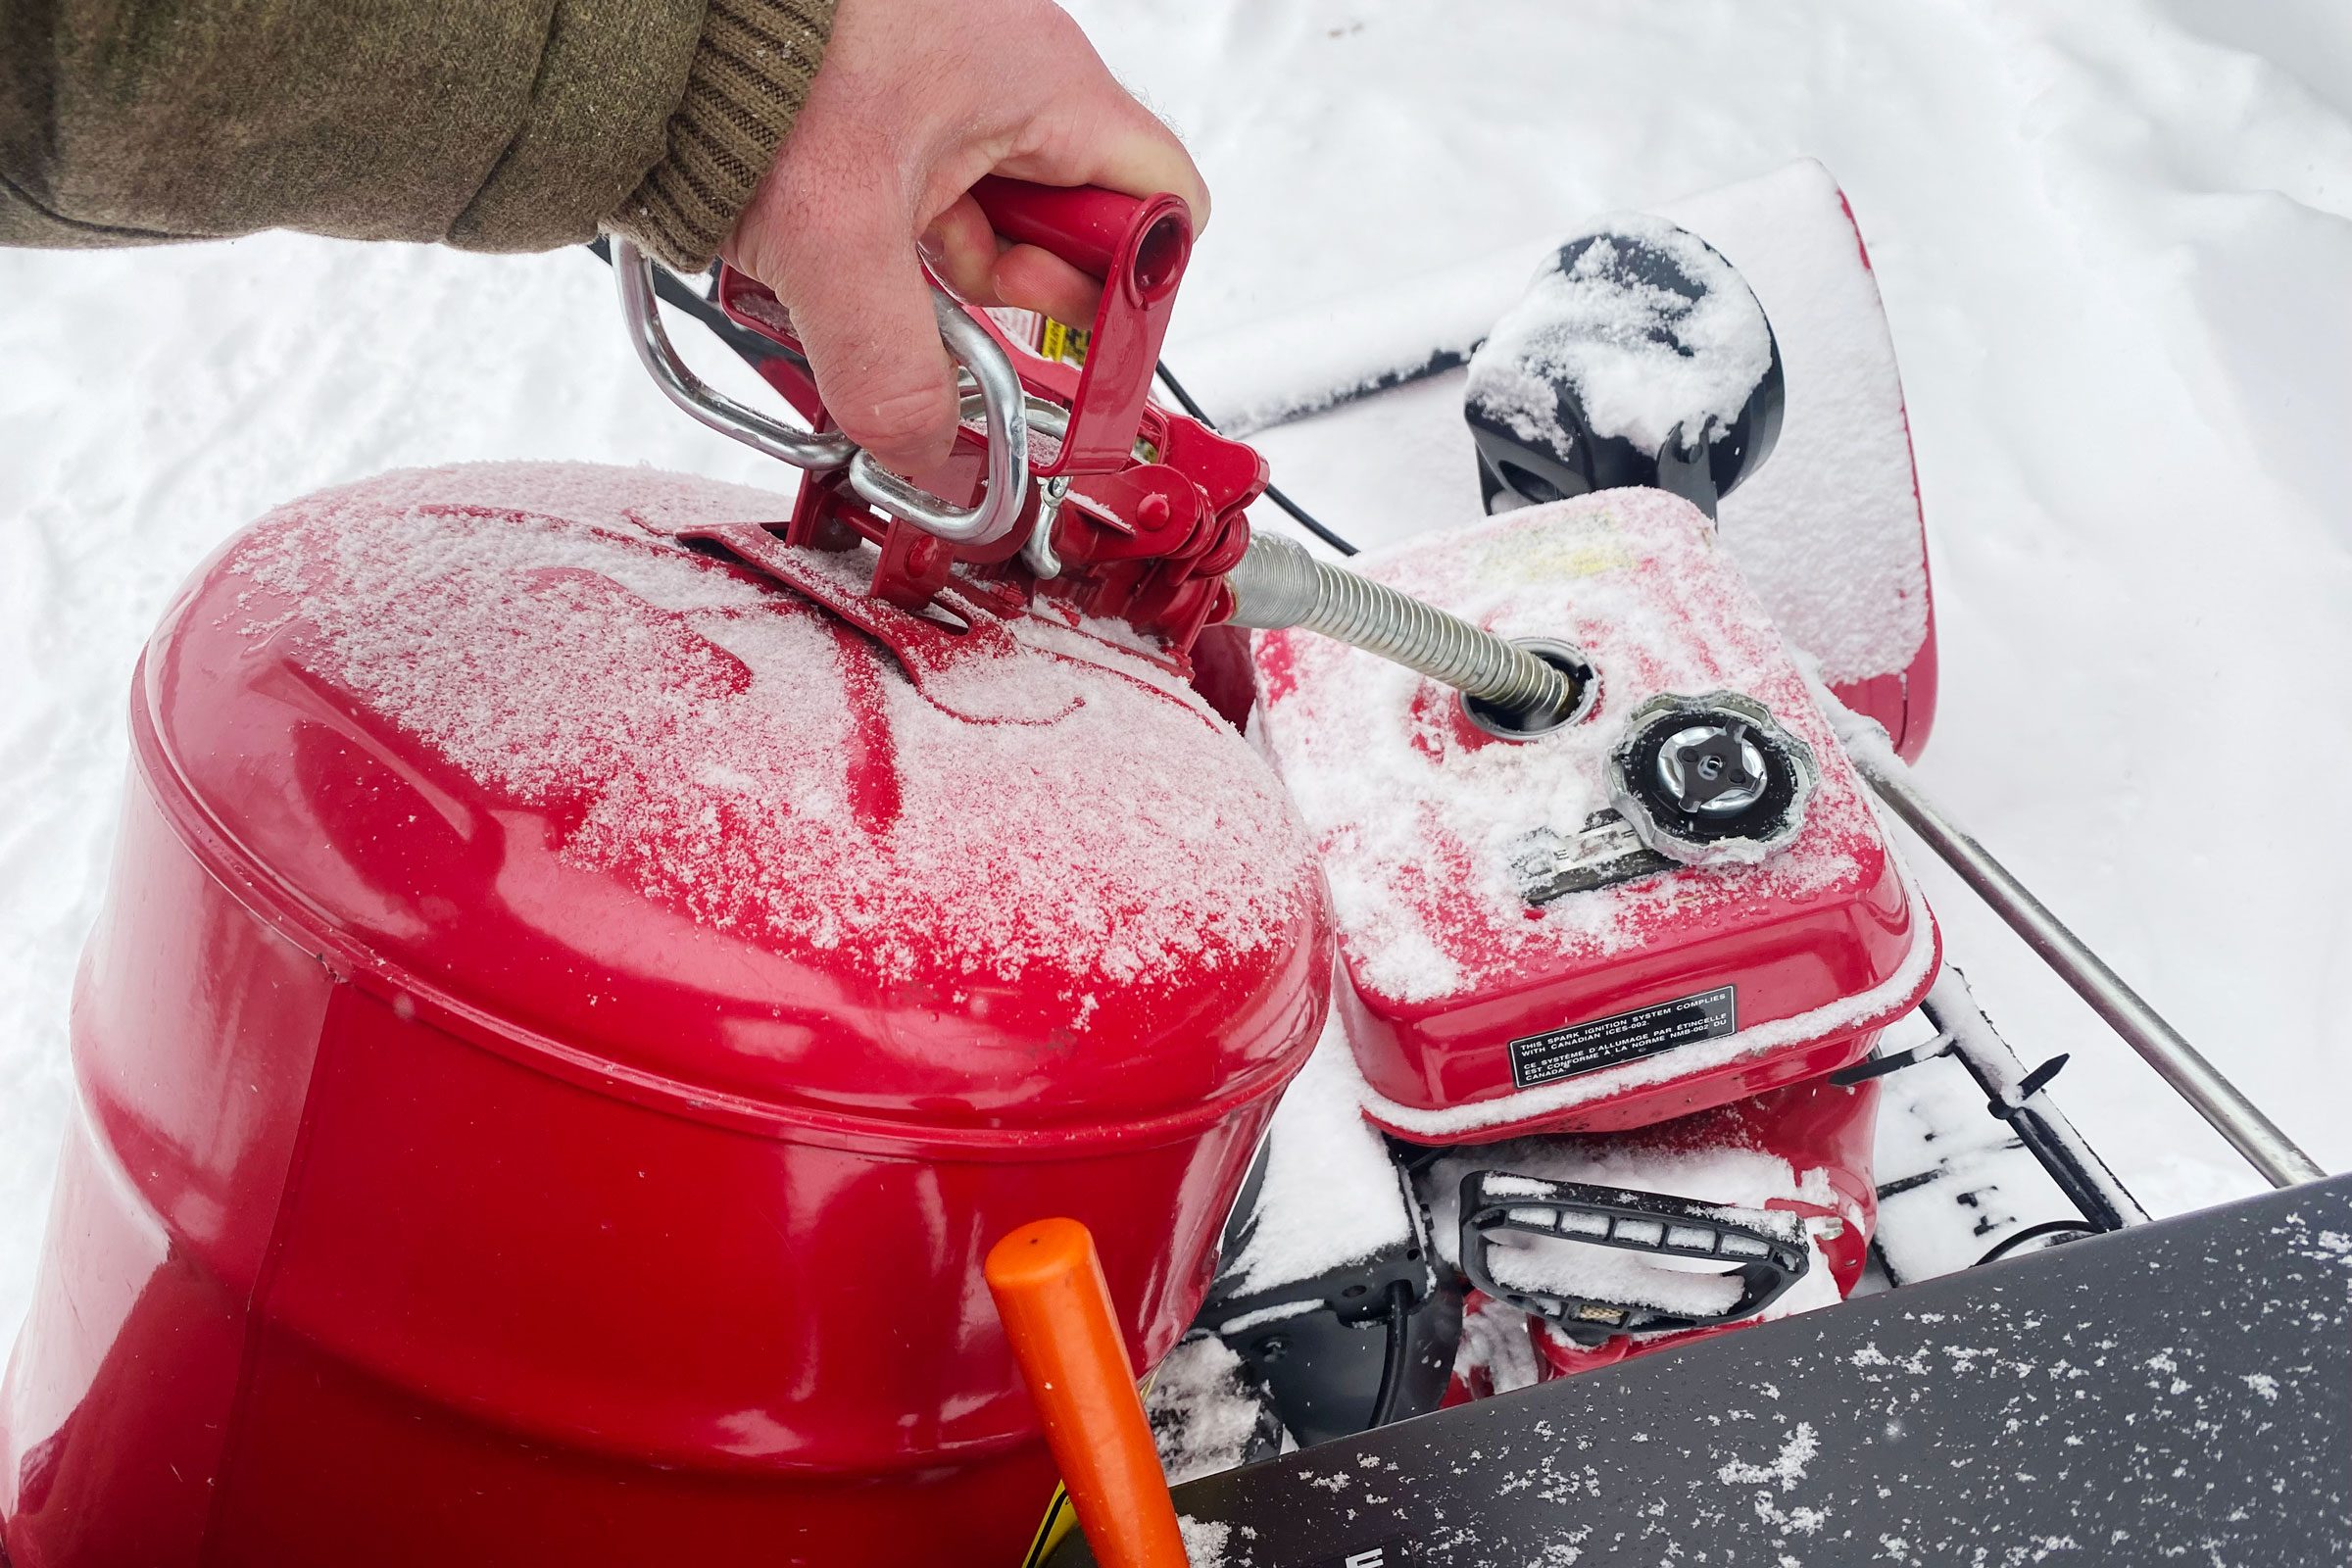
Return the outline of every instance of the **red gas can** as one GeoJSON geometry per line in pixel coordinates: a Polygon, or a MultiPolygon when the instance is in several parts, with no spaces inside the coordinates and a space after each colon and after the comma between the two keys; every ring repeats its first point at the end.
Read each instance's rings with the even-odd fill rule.
{"type": "Polygon", "coordinates": [[[822,586],[870,568],[846,555],[780,584],[761,529],[785,505],[765,494],[638,471],[528,466],[399,474],[290,505],[230,543],[177,599],[140,667],[131,710],[135,760],[114,882],[77,992],[74,1043],[83,1115],[71,1130],[35,1302],[0,1404],[0,1528],[17,1568],[214,1563],[890,1563],[1014,1562],[1047,1505],[1051,1469],[979,1276],[985,1249],[1019,1222],[1063,1213],[1092,1227],[1139,1366],[1175,1342],[1204,1290],[1219,1228],[1273,1100],[1312,1044],[1326,1005],[1328,915],[1310,846],[1268,769],[1155,649],[1048,605],[1025,613],[947,596],[928,618],[877,608],[853,624],[822,586]]]}

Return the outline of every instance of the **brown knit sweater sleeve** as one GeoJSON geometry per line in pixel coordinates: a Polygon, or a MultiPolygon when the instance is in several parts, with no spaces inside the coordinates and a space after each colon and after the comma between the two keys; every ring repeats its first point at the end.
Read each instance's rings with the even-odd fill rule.
{"type": "Polygon", "coordinates": [[[832,0],[796,5],[764,0],[710,0],[678,111],[668,122],[666,153],[606,222],[671,266],[691,272],[707,266],[726,236],[803,105],[825,45],[831,18],[832,0]]]}
{"type": "Polygon", "coordinates": [[[226,236],[280,226],[344,237],[439,240],[474,250],[532,251],[584,240],[609,224],[679,266],[701,266],[717,247],[805,100],[830,25],[832,0],[0,0],[0,244],[98,246],[226,236]]]}

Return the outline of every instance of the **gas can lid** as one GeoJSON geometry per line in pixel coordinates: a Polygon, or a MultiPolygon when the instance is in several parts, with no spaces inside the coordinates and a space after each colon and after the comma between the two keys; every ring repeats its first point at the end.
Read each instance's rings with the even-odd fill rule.
{"type": "Polygon", "coordinates": [[[781,518],[790,503],[764,492],[641,469],[516,464],[400,472],[291,503],[231,541],[181,594],[148,653],[133,716],[143,771],[184,838],[255,911],[390,1003],[550,1070],[712,1114],[1015,1145],[1048,1128],[1062,1142],[1163,1117],[1188,1125],[1277,1088],[1309,1049],[1324,1004],[1328,914],[1310,845],[1268,767],[1179,677],[1116,628],[1044,609],[990,628],[989,654],[915,684],[882,645],[800,593],[677,534],[701,525],[781,518]]]}

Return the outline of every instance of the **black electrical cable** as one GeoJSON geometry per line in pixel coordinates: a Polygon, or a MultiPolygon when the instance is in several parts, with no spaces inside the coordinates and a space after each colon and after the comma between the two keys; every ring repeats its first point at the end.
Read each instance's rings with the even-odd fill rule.
{"type": "MultiPolygon", "coordinates": [[[[1265,497],[1325,544],[1343,556],[1352,556],[1358,553],[1354,545],[1321,522],[1278,488],[1269,483],[1264,493],[1265,497]]],[[[1163,361],[1155,365],[1158,376],[1178,403],[1191,417],[1214,431],[1216,424],[1174,375],[1163,361]]]]}
{"type": "MultiPolygon", "coordinates": [[[[742,360],[756,369],[767,360],[781,359],[807,369],[807,362],[804,356],[731,321],[716,302],[714,279],[709,293],[698,293],[688,281],[662,266],[653,269],[657,298],[702,322],[742,360]]],[[[600,236],[585,247],[610,267],[612,261],[608,239],[600,236]]]]}
{"type": "Polygon", "coordinates": [[[2075,1233],[2069,1240],[2099,1233],[2081,1219],[2071,1220],[2052,1220],[2026,1227],[2005,1238],[1984,1253],[1974,1266],[1982,1266],[1999,1259],[2030,1241],[2063,1232],[2075,1233]]]}
{"type": "Polygon", "coordinates": [[[1409,1353],[1408,1335],[1412,1289],[1406,1281],[1394,1281],[1389,1288],[1386,1319],[1386,1341],[1382,1374],[1375,1395],[1366,1431],[1390,1424],[1396,1417],[1396,1407],[1402,1392],[1409,1353]]]}

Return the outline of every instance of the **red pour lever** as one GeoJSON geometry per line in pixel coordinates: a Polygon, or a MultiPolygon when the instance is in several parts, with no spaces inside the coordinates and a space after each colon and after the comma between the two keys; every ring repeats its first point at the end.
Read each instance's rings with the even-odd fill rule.
{"type": "Polygon", "coordinates": [[[1020,243],[1036,245],[1103,280],[1104,288],[1087,340],[1084,368],[1072,381],[1061,367],[1034,372],[1073,412],[1057,457],[1034,470],[1041,475],[1112,473],[1129,465],[1160,348],[1193,242],[1192,214],[1183,199],[1165,192],[1141,199],[1096,187],[1050,187],[989,175],[973,186],[974,198],[999,232],[1020,243]]]}
{"type": "Polygon", "coordinates": [[[1154,302],[1175,285],[1189,257],[1194,232],[1189,208],[1180,198],[1164,194],[1143,199],[1099,187],[1055,187],[993,176],[982,177],[971,192],[995,230],[1011,240],[1045,249],[1094,276],[1126,283],[1136,304],[1154,302]]]}

